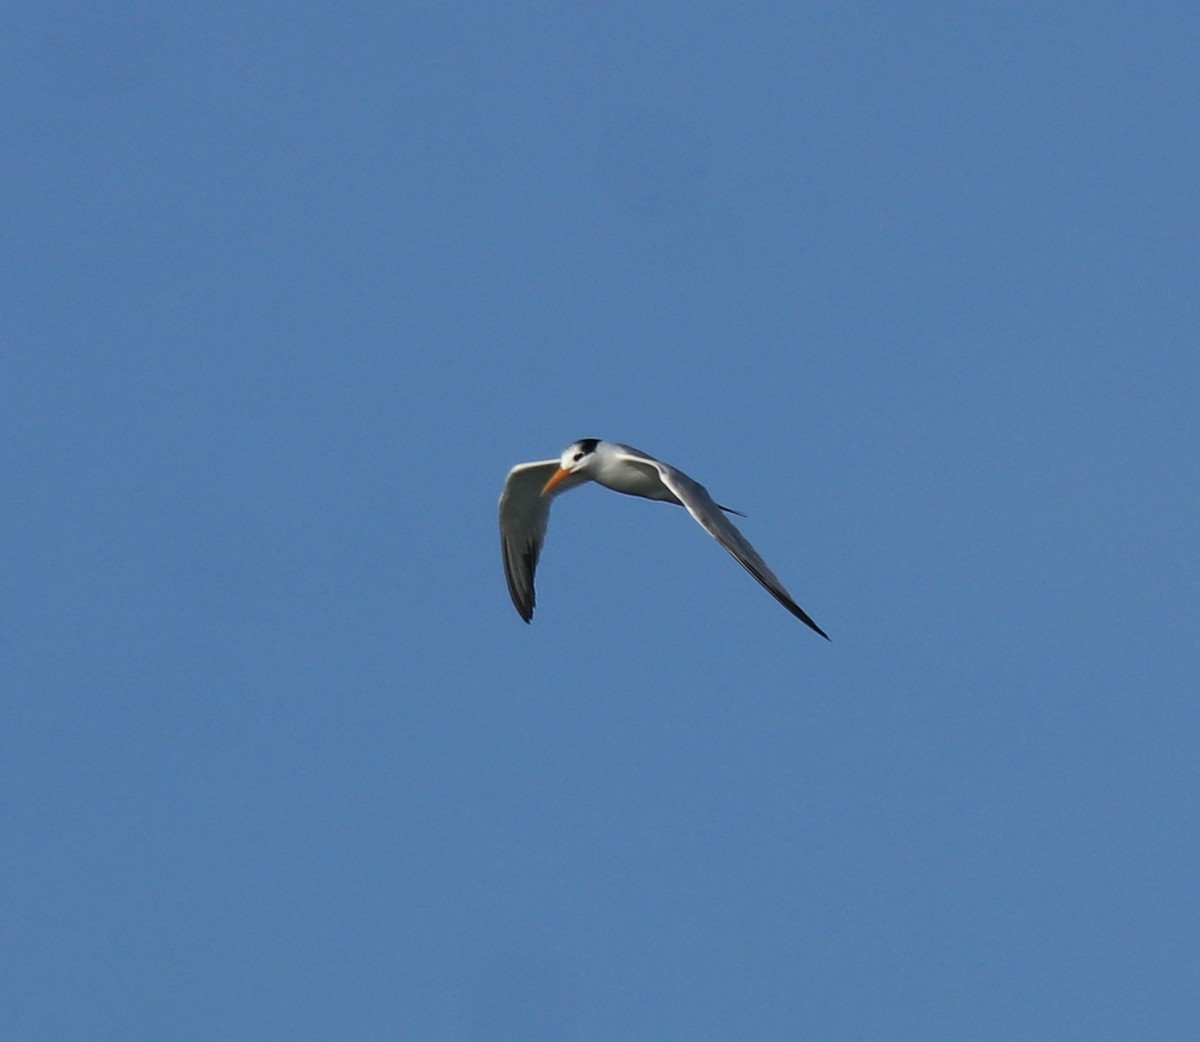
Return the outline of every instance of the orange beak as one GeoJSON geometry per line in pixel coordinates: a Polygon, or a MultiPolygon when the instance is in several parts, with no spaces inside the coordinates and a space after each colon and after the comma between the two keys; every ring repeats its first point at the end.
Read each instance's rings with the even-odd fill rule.
{"type": "Polygon", "coordinates": [[[571,472],[560,467],[551,477],[547,482],[541,491],[541,495],[544,496],[565,478],[569,476],[571,472]]]}

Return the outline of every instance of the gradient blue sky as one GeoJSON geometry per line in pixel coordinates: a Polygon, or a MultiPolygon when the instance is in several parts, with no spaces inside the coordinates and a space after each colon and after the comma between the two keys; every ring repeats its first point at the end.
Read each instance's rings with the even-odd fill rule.
{"type": "Polygon", "coordinates": [[[0,19],[3,211],[0,798],[0,1036],[16,1040],[498,1040],[1190,1040],[1200,1037],[1200,568],[1200,249],[1200,8],[1187,4],[215,4],[12,4],[0,19]],[[499,561],[494,507],[506,470],[585,435],[629,441],[678,464],[748,516],[742,528],[833,640],[826,644],[782,610],[679,510],[586,488],[557,501],[531,628],[511,610],[499,561]]]}

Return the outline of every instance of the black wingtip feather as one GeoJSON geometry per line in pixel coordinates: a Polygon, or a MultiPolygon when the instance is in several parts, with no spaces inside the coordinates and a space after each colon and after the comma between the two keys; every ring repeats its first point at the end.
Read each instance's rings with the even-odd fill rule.
{"type": "Polygon", "coordinates": [[[784,603],[786,608],[796,617],[825,639],[831,642],[831,638],[801,609],[797,605],[784,603]]]}

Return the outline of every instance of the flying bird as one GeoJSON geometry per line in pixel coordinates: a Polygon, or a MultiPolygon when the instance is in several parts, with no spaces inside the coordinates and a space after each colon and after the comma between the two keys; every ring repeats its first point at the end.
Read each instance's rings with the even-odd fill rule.
{"type": "Polygon", "coordinates": [[[498,504],[502,555],[508,588],[516,610],[527,624],[531,621],[535,604],[534,577],[546,533],[552,498],[592,480],[616,492],[681,505],[787,610],[828,641],[828,635],[802,610],[750,543],[722,512],[737,512],[716,503],[703,486],[678,469],[628,445],[590,438],[573,442],[558,459],[520,463],[509,472],[498,504]]]}

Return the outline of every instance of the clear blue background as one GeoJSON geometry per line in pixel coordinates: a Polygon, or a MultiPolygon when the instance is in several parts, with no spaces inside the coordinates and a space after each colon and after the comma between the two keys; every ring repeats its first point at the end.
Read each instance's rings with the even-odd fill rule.
{"type": "Polygon", "coordinates": [[[9,1039],[735,1040],[1192,1040],[1200,1036],[1200,587],[1198,581],[1200,326],[1200,11],[1195,4],[42,4],[11,5],[0,23],[1,358],[0,1034],[9,1039]],[[511,610],[499,561],[494,507],[507,469],[586,435],[629,441],[681,466],[749,516],[742,528],[833,640],[827,644],[788,616],[679,510],[586,488],[557,501],[532,628],[511,610]]]}

